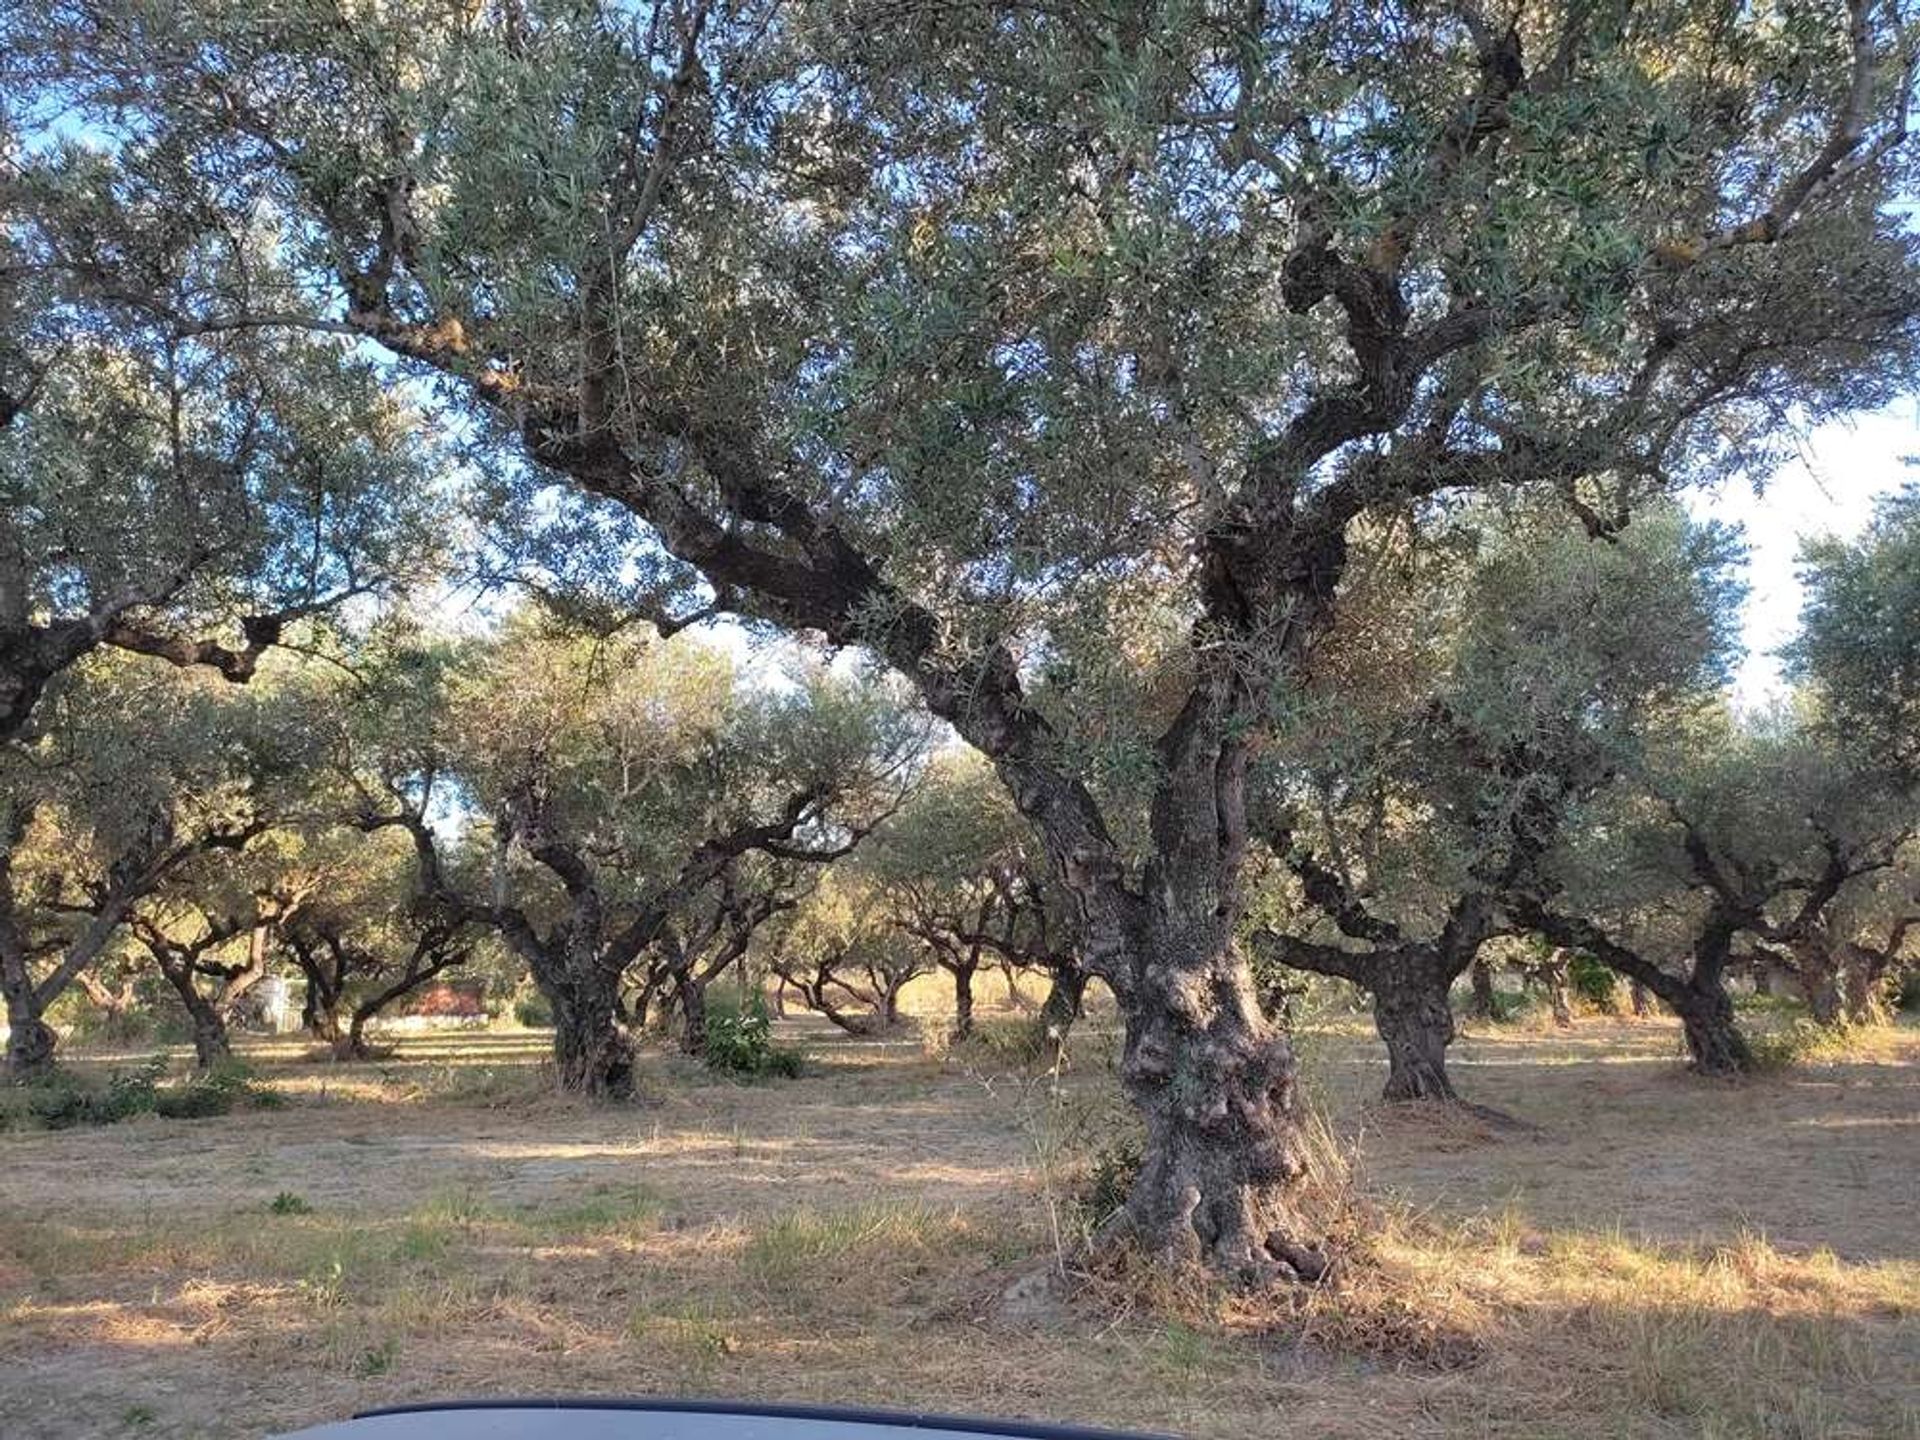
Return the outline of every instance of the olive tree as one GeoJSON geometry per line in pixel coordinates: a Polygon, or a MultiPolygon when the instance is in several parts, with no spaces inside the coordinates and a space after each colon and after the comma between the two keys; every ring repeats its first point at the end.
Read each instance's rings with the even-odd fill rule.
{"type": "MultiPolygon", "coordinates": [[[[550,631],[530,614],[498,636],[441,655],[401,654],[388,668],[387,691],[370,698],[353,771],[364,797],[359,824],[370,833],[397,827],[414,838],[422,892],[451,918],[494,930],[527,966],[554,1013],[556,1062],[563,1087],[595,1095],[624,1095],[632,1088],[632,1041],[623,1016],[623,980],[655,947],[671,947],[670,978],[686,981],[707,915],[718,934],[760,910],[709,909],[752,857],[812,865],[847,854],[910,779],[921,726],[881,690],[812,668],[785,691],[748,687],[720,652],[690,636],[648,644],[626,634],[607,641],[550,631]],[[466,826],[463,850],[444,857],[435,825],[452,819],[466,826]]],[[[689,1005],[687,984],[677,982],[676,998],[689,1005]]]]}
{"type": "Polygon", "coordinates": [[[282,917],[277,933],[281,952],[306,982],[301,1019],[309,1034],[328,1045],[337,1060],[371,1058],[368,1028],[383,1013],[474,957],[483,931],[418,893],[414,850],[388,830],[370,836],[336,823],[308,840],[301,852],[283,864],[282,875],[308,882],[324,876],[321,892],[307,894],[297,911],[282,917]]]}
{"type": "Polygon", "coordinates": [[[934,969],[929,949],[892,922],[883,890],[855,865],[829,868],[817,886],[758,935],[755,947],[777,982],[776,1005],[781,1005],[790,986],[803,1006],[849,1034],[864,1038],[892,1029],[900,1022],[899,1001],[904,987],[934,969]]]}
{"type": "Polygon", "coordinates": [[[972,1030],[975,979],[990,964],[1034,970],[1048,977],[1049,991],[1037,1020],[1037,1037],[1057,1055],[1080,1012],[1086,981],[1070,914],[1052,899],[1037,838],[985,764],[972,752],[955,751],[937,758],[898,814],[879,827],[855,867],[875,882],[892,924],[919,942],[952,982],[954,1009],[953,1038],[965,1038],[972,1030]]]}
{"type": "Polygon", "coordinates": [[[558,483],[643,521],[688,599],[874,650],[995,767],[1079,916],[1088,967],[1113,989],[1127,1030],[1121,1076],[1148,1130],[1138,1182],[1110,1230],[1250,1279],[1322,1273],[1327,1262],[1289,1197],[1305,1166],[1292,1048],[1261,1010],[1241,951],[1247,762],[1337,611],[1355,522],[1482,485],[1543,489],[1604,532],[1633,495],[1707,472],[1763,477],[1790,426],[1883,400],[1911,371],[1914,241],[1887,204],[1907,182],[1908,34],[1869,0],[1832,11],[1673,0],[1629,6],[985,6],[720,3],[327,4],[63,0],[31,7],[5,37],[21,75],[99,128],[129,185],[161,163],[225,215],[271,203],[302,290],[151,297],[174,323],[343,329],[442,381],[530,465],[527,484],[558,483]],[[1046,704],[1033,683],[1047,668],[1078,677],[1046,704]],[[1125,671],[1137,686],[1127,704],[1091,703],[1125,671]]]}
{"type": "Polygon", "coordinates": [[[53,678],[101,647],[141,655],[247,682],[267,647],[297,639],[297,626],[365,597],[385,594],[430,570],[440,545],[427,527],[438,455],[415,410],[384,387],[377,367],[338,338],[271,330],[216,331],[154,318],[153,301],[180,303],[238,272],[278,284],[260,217],[227,217],[123,179],[92,149],[72,141],[32,151],[7,145],[6,101],[0,99],[0,740],[21,735],[53,678]]]}
{"type": "Polygon", "coordinates": [[[1681,1018],[1692,1067],[1707,1074],[1736,1074],[1752,1067],[1752,1051],[1738,1026],[1727,984],[1730,971],[1753,944],[1775,944],[1808,956],[1855,887],[1895,865],[1914,830],[1912,807],[1884,785],[1884,774],[1786,712],[1743,717],[1717,706],[1649,736],[1642,759],[1606,806],[1596,806],[1568,836],[1564,850],[1541,868],[1545,886],[1519,899],[1514,913],[1555,944],[1581,949],[1647,989],[1681,1018]]]}
{"type": "Polygon", "coordinates": [[[0,831],[0,984],[7,1004],[9,1073],[29,1079],[51,1065],[56,1038],[44,1018],[49,1006],[101,957],[141,908],[192,872],[213,873],[284,820],[315,760],[302,705],[289,693],[226,694],[203,672],[156,671],[123,661],[82,667],[47,700],[56,721],[35,743],[1,749],[6,827],[0,831]]]}
{"type": "Polygon", "coordinates": [[[1506,900],[1532,890],[1568,819],[1632,764],[1649,734],[1725,679],[1737,593],[1728,576],[1735,549],[1724,531],[1690,524],[1671,507],[1647,506],[1619,531],[1598,539],[1563,514],[1489,511],[1460,515],[1450,535],[1420,543],[1383,537],[1330,637],[1308,713],[1264,765],[1269,839],[1296,892],[1293,913],[1268,918],[1255,937],[1280,963],[1348,980],[1368,992],[1389,1062],[1384,1094],[1389,1100],[1456,1099],[1444,1057],[1455,1032],[1449,991],[1491,940],[1518,928],[1506,900]]]}

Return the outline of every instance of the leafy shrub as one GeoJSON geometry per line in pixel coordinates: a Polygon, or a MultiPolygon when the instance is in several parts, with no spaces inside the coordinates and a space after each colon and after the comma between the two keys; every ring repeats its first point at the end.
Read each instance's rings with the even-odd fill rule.
{"type": "MultiPolygon", "coordinates": [[[[949,1041],[946,1052],[954,1057],[973,1060],[984,1064],[1023,1067],[1033,1064],[1047,1053],[1046,1023],[1036,1015],[1032,1016],[977,1020],[965,1037],[949,1041]]],[[[943,1017],[940,1025],[947,1026],[943,1017]]]]}
{"type": "Polygon", "coordinates": [[[1920,967],[1907,969],[1900,978],[1895,997],[1895,1008],[1904,1013],[1920,1013],[1920,967]]]}
{"type": "Polygon", "coordinates": [[[728,1073],[758,1078],[774,1076],[795,1079],[803,1070],[803,1058],[798,1050],[773,1044],[770,1018],[763,998],[756,992],[739,1005],[726,1000],[712,1005],[708,1014],[704,1058],[710,1067],[728,1073]]]}
{"type": "Polygon", "coordinates": [[[1535,1006],[1535,997],[1523,991],[1496,989],[1492,993],[1492,1021],[1497,1024],[1515,1023],[1535,1006]]]}
{"type": "Polygon", "coordinates": [[[297,1193],[283,1190],[277,1194],[268,1207],[271,1214],[293,1216],[313,1214],[313,1206],[297,1193]]]}
{"type": "Polygon", "coordinates": [[[1617,979],[1614,973],[1598,960],[1584,953],[1576,953],[1571,957],[1568,967],[1569,982],[1576,997],[1595,1009],[1610,1012],[1617,1008],[1617,979]]]}
{"type": "Polygon", "coordinates": [[[64,1071],[43,1082],[17,1088],[0,1114],[0,1129],[57,1129],[114,1124],[141,1114],[154,1113],[165,1118],[194,1119],[226,1114],[239,1105],[271,1109],[285,1102],[282,1094],[258,1083],[245,1066],[233,1061],[173,1086],[160,1085],[167,1064],[164,1056],[154,1056],[131,1071],[114,1071],[104,1085],[93,1085],[64,1071]]]}
{"type": "Polygon", "coordinates": [[[1862,1027],[1824,1025],[1803,1016],[1783,1027],[1753,1036],[1749,1043],[1755,1069],[1762,1072],[1776,1072],[1802,1065],[1837,1063],[1849,1059],[1860,1037],[1862,1027]]]}
{"type": "Polygon", "coordinates": [[[553,1023],[552,1006],[545,996],[536,991],[529,994],[516,998],[513,1004],[513,1012],[516,1022],[524,1028],[550,1028],[553,1023]]]}

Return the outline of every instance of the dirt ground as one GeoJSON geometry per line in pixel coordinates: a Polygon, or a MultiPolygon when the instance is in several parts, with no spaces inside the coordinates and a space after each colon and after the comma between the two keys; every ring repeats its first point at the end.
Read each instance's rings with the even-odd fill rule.
{"type": "Polygon", "coordinates": [[[1538,1127],[1524,1131],[1367,1104],[1381,1073],[1376,1047],[1356,1024],[1309,1031],[1301,1051],[1371,1203],[1376,1235],[1354,1293],[1314,1301],[1297,1326],[1127,1302],[1121,1288],[1011,1312],[997,1297],[1067,1242],[1085,1159],[1125,1132],[1100,1040],[1088,1039],[1062,1085],[997,1064],[987,1049],[930,1057],[916,1043],[858,1044],[798,1026],[814,1064],[801,1080],[736,1086],[664,1056],[647,1060],[644,1104],[597,1109],[551,1097],[538,1068],[543,1036],[515,1033],[411,1039],[389,1061],[351,1067],[309,1062],[295,1043],[253,1046],[250,1056],[288,1105],[203,1121],[142,1119],[103,1129],[0,1136],[0,1430],[10,1440],[132,1435],[215,1437],[265,1435],[384,1403],[485,1393],[675,1393],[885,1405],[1120,1425],[1197,1436],[1920,1437],[1920,1031],[1883,1033],[1857,1059],[1728,1087],[1685,1077],[1670,1024],[1586,1020],[1573,1033],[1471,1033],[1455,1048],[1461,1089],[1538,1127]]]}

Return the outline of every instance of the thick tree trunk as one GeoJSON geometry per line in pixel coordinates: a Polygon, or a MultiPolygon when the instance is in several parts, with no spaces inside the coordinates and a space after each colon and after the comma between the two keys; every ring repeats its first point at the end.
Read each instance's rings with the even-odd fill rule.
{"type": "Polygon", "coordinates": [[[1569,957],[1565,950],[1557,947],[1542,968],[1543,977],[1548,993],[1554,1022],[1558,1028],[1572,1028],[1574,1022],[1570,994],[1569,957]]]}
{"type": "Polygon", "coordinates": [[[1651,1007],[1648,991],[1640,981],[1629,981],[1629,994],[1632,1014],[1637,1018],[1644,1018],[1650,1013],[1651,1007]]]}
{"type": "Polygon", "coordinates": [[[196,1068],[201,1071],[211,1070],[232,1056],[230,1037],[226,1025],[218,1013],[210,1010],[206,1015],[195,1014],[193,1018],[193,1038],[196,1068]]]}
{"type": "Polygon", "coordinates": [[[1064,1055],[1068,1035],[1082,1008],[1087,977],[1078,963],[1055,966],[1050,971],[1051,983],[1036,1020],[1041,1030],[1043,1049],[1051,1064],[1058,1064],[1064,1055]]]}
{"type": "Polygon", "coordinates": [[[1716,983],[1709,987],[1689,983],[1677,1001],[1669,1000],[1681,1018],[1692,1069],[1704,1075],[1729,1076],[1747,1072],[1752,1066],[1752,1053],[1737,1025],[1731,1000],[1724,988],[1716,983]]]}
{"type": "Polygon", "coordinates": [[[9,1031],[6,1053],[6,1077],[14,1082],[28,1082],[42,1078],[51,1071],[58,1035],[44,1022],[44,1003],[30,969],[24,926],[16,910],[12,870],[13,852],[24,836],[30,813],[24,808],[0,801],[0,859],[0,993],[4,998],[9,1031]]]}
{"type": "Polygon", "coordinates": [[[1824,1026],[1837,1026],[1845,1020],[1844,1006],[1839,977],[1829,970],[1807,976],[1802,986],[1812,1019],[1824,1026]]]}
{"type": "Polygon", "coordinates": [[[561,1089],[598,1098],[625,1099],[634,1094],[634,1059],[631,1040],[618,1021],[615,985],[561,984],[536,976],[536,982],[552,1007],[554,1030],[554,1055],[561,1089]]]}
{"type": "Polygon", "coordinates": [[[1879,1023],[1886,1018],[1887,1008],[1883,991],[1887,966],[1871,953],[1863,951],[1850,955],[1840,969],[1842,1014],[1846,1023],[1860,1025],[1879,1023]]]}
{"type": "Polygon", "coordinates": [[[1493,972],[1491,965],[1485,960],[1476,958],[1470,968],[1472,999],[1471,1015],[1476,1021],[1491,1022],[1497,1015],[1493,972]]]}
{"type": "Polygon", "coordinates": [[[1455,1035],[1446,977],[1431,971],[1411,969],[1398,973],[1388,966],[1373,990],[1374,1012],[1377,1030],[1388,1051],[1389,1071],[1382,1098],[1391,1101],[1435,1100],[1452,1101],[1457,1098],[1446,1070],[1446,1050],[1455,1035]]]}
{"type": "Polygon", "coordinates": [[[954,990],[954,1020],[951,1033],[954,1040],[963,1040],[972,1034],[974,1026],[974,1000],[973,991],[974,967],[962,965],[952,967],[954,990]]]}
{"type": "Polygon", "coordinates": [[[303,1007],[303,1026],[312,1038],[337,1047],[343,1038],[337,1002],[330,1000],[316,1005],[309,1001],[308,1005],[303,1007]]]}
{"type": "Polygon", "coordinates": [[[706,986],[688,972],[676,976],[676,1004],[682,1019],[681,1049],[688,1055],[698,1057],[705,1056],[707,1044],[707,1021],[706,986]]]}
{"type": "Polygon", "coordinates": [[[8,983],[5,987],[6,1014],[10,1029],[6,1052],[7,1077],[14,1082],[33,1082],[51,1073],[57,1040],[57,1034],[45,1023],[30,983],[19,985],[8,983]]]}
{"type": "Polygon", "coordinates": [[[191,1023],[196,1069],[206,1072],[231,1056],[231,1044],[224,1018],[218,1006],[203,995],[194,981],[193,971],[174,964],[162,964],[162,974],[174,989],[191,1023]]]}
{"type": "Polygon", "coordinates": [[[358,1061],[372,1058],[372,1051],[366,1040],[366,1029],[374,1013],[356,1009],[343,1033],[340,1031],[336,1020],[335,1027],[336,1033],[331,1042],[335,1059],[339,1061],[358,1061]]]}
{"type": "Polygon", "coordinates": [[[1329,1260],[1306,1239],[1288,1192],[1307,1172],[1295,1059],[1290,1044],[1260,1010],[1251,973],[1216,921],[1183,927],[1154,924],[1140,942],[1143,952],[1124,968],[1133,977],[1122,1003],[1127,1018],[1122,1083],[1146,1123],[1142,1165],[1123,1212],[1124,1228],[1157,1255],[1198,1260],[1250,1283],[1280,1277],[1316,1280],[1325,1275],[1329,1260]]]}

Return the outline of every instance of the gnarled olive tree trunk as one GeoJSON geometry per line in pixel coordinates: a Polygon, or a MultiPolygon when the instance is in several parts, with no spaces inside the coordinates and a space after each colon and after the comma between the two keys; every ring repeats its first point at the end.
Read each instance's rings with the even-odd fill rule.
{"type": "Polygon", "coordinates": [[[26,978],[24,961],[17,967],[0,961],[0,989],[4,995],[9,1032],[6,1051],[6,1070],[8,1078],[17,1082],[31,1082],[51,1073],[58,1036],[45,1021],[43,1007],[39,1004],[30,978],[26,978]]]}
{"type": "Polygon", "coordinates": [[[534,965],[534,981],[552,1009],[554,1032],[553,1052],[561,1089],[598,1098],[625,1099],[635,1093],[633,1043],[619,1017],[617,977],[605,981],[593,969],[582,975],[550,965],[534,965]]]}
{"type": "Polygon", "coordinates": [[[1382,1097],[1391,1101],[1435,1100],[1452,1101],[1458,1099],[1447,1072],[1446,1051],[1456,1034],[1449,994],[1451,978],[1432,965],[1410,965],[1396,972],[1390,967],[1372,987],[1376,1028],[1388,1051],[1389,1071],[1382,1097]]]}
{"type": "Polygon", "coordinates": [[[1496,1020],[1496,995],[1492,965],[1484,959],[1476,958],[1470,968],[1472,1001],[1471,1015],[1473,1019],[1484,1022],[1496,1020]]]}
{"type": "Polygon", "coordinates": [[[1175,1258],[1192,1258],[1251,1281],[1277,1275],[1316,1281],[1327,1271],[1328,1258],[1308,1240],[1286,1193],[1307,1171],[1295,1058],[1287,1038],[1261,1013],[1249,968],[1216,924],[1165,916],[1147,928],[1132,966],[1137,979],[1123,1002],[1125,1045],[1121,1070],[1124,1088],[1146,1122],[1142,1166],[1124,1209],[1126,1224],[1152,1251],[1175,1258]]]}
{"type": "Polygon", "coordinates": [[[24,837],[31,813],[27,806],[7,803],[0,812],[0,990],[9,1027],[6,1055],[6,1078],[24,1083],[44,1077],[51,1069],[58,1036],[44,1021],[45,1000],[30,969],[26,925],[16,908],[12,864],[14,852],[24,837]]]}
{"type": "Polygon", "coordinates": [[[1529,925],[1559,945],[1585,950],[1611,969],[1650,991],[1681,1019],[1691,1069],[1703,1075],[1734,1076],[1752,1069],[1753,1054],[1739,1026],[1724,980],[1734,937],[1741,927],[1742,916],[1728,907],[1714,904],[1696,932],[1687,975],[1679,976],[1658,966],[1587,919],[1555,912],[1532,900],[1522,898],[1517,906],[1529,925]]]}

